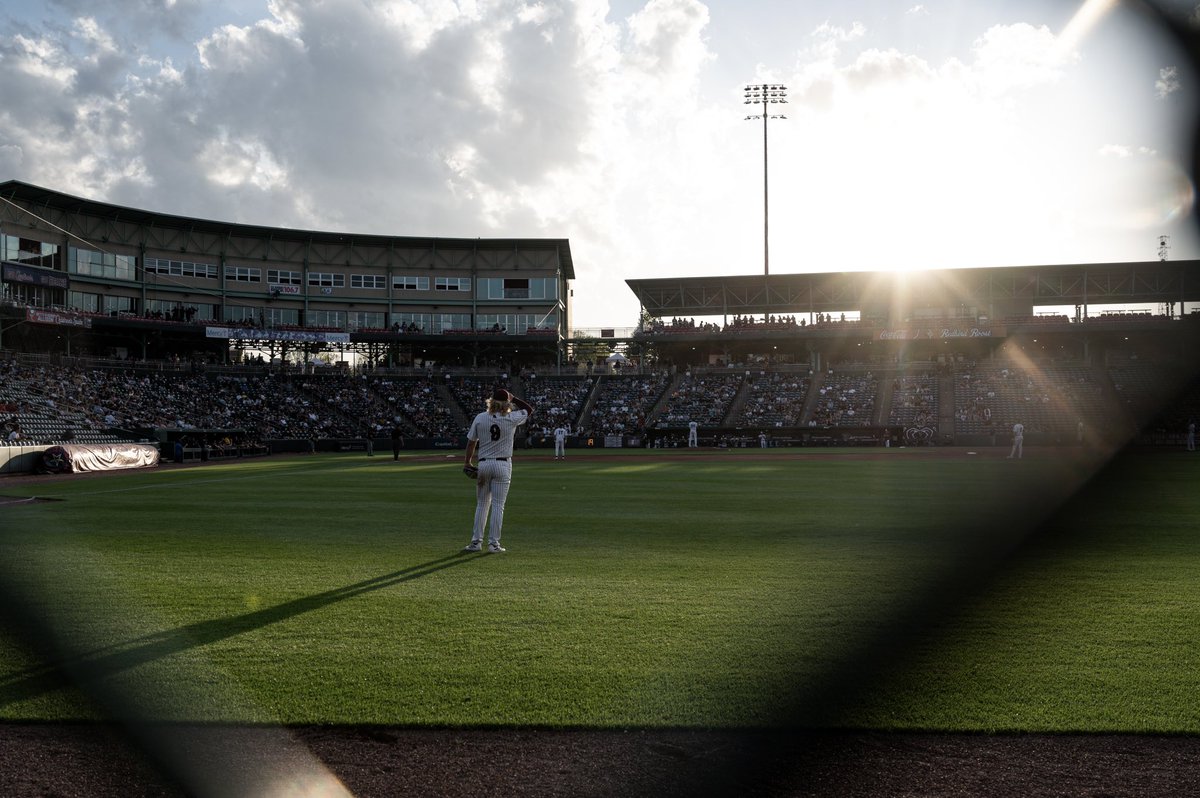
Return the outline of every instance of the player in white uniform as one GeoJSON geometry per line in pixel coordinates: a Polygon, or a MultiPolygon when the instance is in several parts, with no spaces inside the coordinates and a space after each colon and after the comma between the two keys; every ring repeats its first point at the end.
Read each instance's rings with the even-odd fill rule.
{"type": "Polygon", "coordinates": [[[1013,439],[1012,448],[1008,459],[1021,459],[1023,454],[1023,440],[1024,426],[1019,421],[1013,425],[1013,439]]]}
{"type": "Polygon", "coordinates": [[[500,544],[505,504],[511,483],[513,446],[516,429],[527,422],[533,411],[533,407],[502,388],[497,388],[487,403],[487,410],[477,415],[469,428],[465,465],[471,465],[474,458],[478,454],[477,501],[471,542],[463,549],[468,552],[481,551],[486,524],[489,534],[488,552],[501,554],[505,550],[500,544]]]}
{"type": "Polygon", "coordinates": [[[555,456],[556,461],[565,459],[565,443],[568,432],[564,427],[560,426],[554,430],[555,456]]]}
{"type": "Polygon", "coordinates": [[[698,423],[693,420],[688,423],[689,432],[688,433],[688,448],[694,448],[698,446],[698,423]]]}

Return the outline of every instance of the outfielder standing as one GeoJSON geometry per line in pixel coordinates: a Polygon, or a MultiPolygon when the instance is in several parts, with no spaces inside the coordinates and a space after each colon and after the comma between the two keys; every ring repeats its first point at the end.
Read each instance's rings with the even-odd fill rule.
{"type": "Polygon", "coordinates": [[[1008,459],[1021,459],[1023,454],[1023,441],[1024,425],[1019,422],[1014,424],[1012,432],[1012,448],[1008,459]]]}
{"type": "Polygon", "coordinates": [[[555,460],[565,460],[565,443],[567,435],[567,430],[561,425],[554,430],[555,460]]]}
{"type": "Polygon", "coordinates": [[[698,423],[693,420],[688,422],[688,448],[696,448],[698,445],[698,423]]]}
{"type": "Polygon", "coordinates": [[[462,550],[469,552],[481,551],[486,523],[489,533],[488,552],[501,553],[506,550],[500,546],[504,509],[511,481],[513,447],[516,428],[527,422],[534,408],[523,400],[512,396],[506,389],[497,388],[487,403],[487,410],[477,415],[470,426],[464,466],[471,467],[473,459],[478,454],[478,473],[476,478],[477,502],[471,542],[462,550]]]}

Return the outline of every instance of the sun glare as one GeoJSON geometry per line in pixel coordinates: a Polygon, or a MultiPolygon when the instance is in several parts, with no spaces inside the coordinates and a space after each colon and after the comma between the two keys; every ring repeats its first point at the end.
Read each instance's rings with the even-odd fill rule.
{"type": "Polygon", "coordinates": [[[1086,36],[1104,16],[1117,6],[1117,0],[1085,0],[1073,17],[1063,29],[1057,40],[1057,48],[1061,57],[1066,57],[1077,48],[1086,36]]]}

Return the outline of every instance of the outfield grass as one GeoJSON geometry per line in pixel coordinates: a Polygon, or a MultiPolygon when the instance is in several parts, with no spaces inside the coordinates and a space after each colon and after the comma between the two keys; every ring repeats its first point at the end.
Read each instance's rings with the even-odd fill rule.
{"type": "Polygon", "coordinates": [[[993,578],[979,565],[977,543],[991,557],[1023,542],[1043,498],[1067,491],[1078,473],[1068,463],[1034,455],[1017,464],[995,453],[930,460],[911,450],[879,451],[880,461],[859,459],[864,450],[828,450],[812,460],[794,460],[795,450],[746,450],[673,460],[653,451],[556,463],[543,454],[519,456],[507,511],[504,556],[464,555],[474,505],[472,485],[458,473],[459,456],[366,457],[361,455],[273,458],[39,484],[37,494],[63,501],[5,507],[0,557],[9,617],[33,618],[32,635],[0,638],[0,719],[67,719],[126,712],[170,718],[254,722],[556,727],[765,726],[793,723],[879,728],[970,730],[1117,730],[1199,732],[1200,545],[1195,527],[1200,459],[1179,455],[1140,458],[1024,548],[993,578]],[[948,577],[970,575],[967,593],[945,588],[948,577]],[[63,681],[60,669],[87,685],[90,700],[63,681]]]}

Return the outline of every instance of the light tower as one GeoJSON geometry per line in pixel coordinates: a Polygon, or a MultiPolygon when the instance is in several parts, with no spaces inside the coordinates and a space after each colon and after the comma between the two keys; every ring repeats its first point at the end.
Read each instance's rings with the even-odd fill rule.
{"type": "Polygon", "coordinates": [[[773,119],[787,119],[783,114],[771,114],[768,105],[773,104],[786,104],[787,86],[773,84],[745,85],[744,92],[744,105],[763,105],[761,114],[747,115],[744,120],[763,120],[763,173],[764,195],[764,275],[769,275],[769,265],[768,162],[768,120],[773,119]]]}
{"type": "MultiPolygon", "coordinates": [[[[1170,246],[1168,235],[1160,235],[1158,238],[1158,256],[1160,261],[1164,262],[1168,260],[1170,246]]],[[[1163,303],[1163,308],[1164,314],[1170,317],[1174,316],[1173,308],[1174,302],[1163,303]]],[[[1184,311],[1184,305],[1181,301],[1181,315],[1184,311]]]]}

